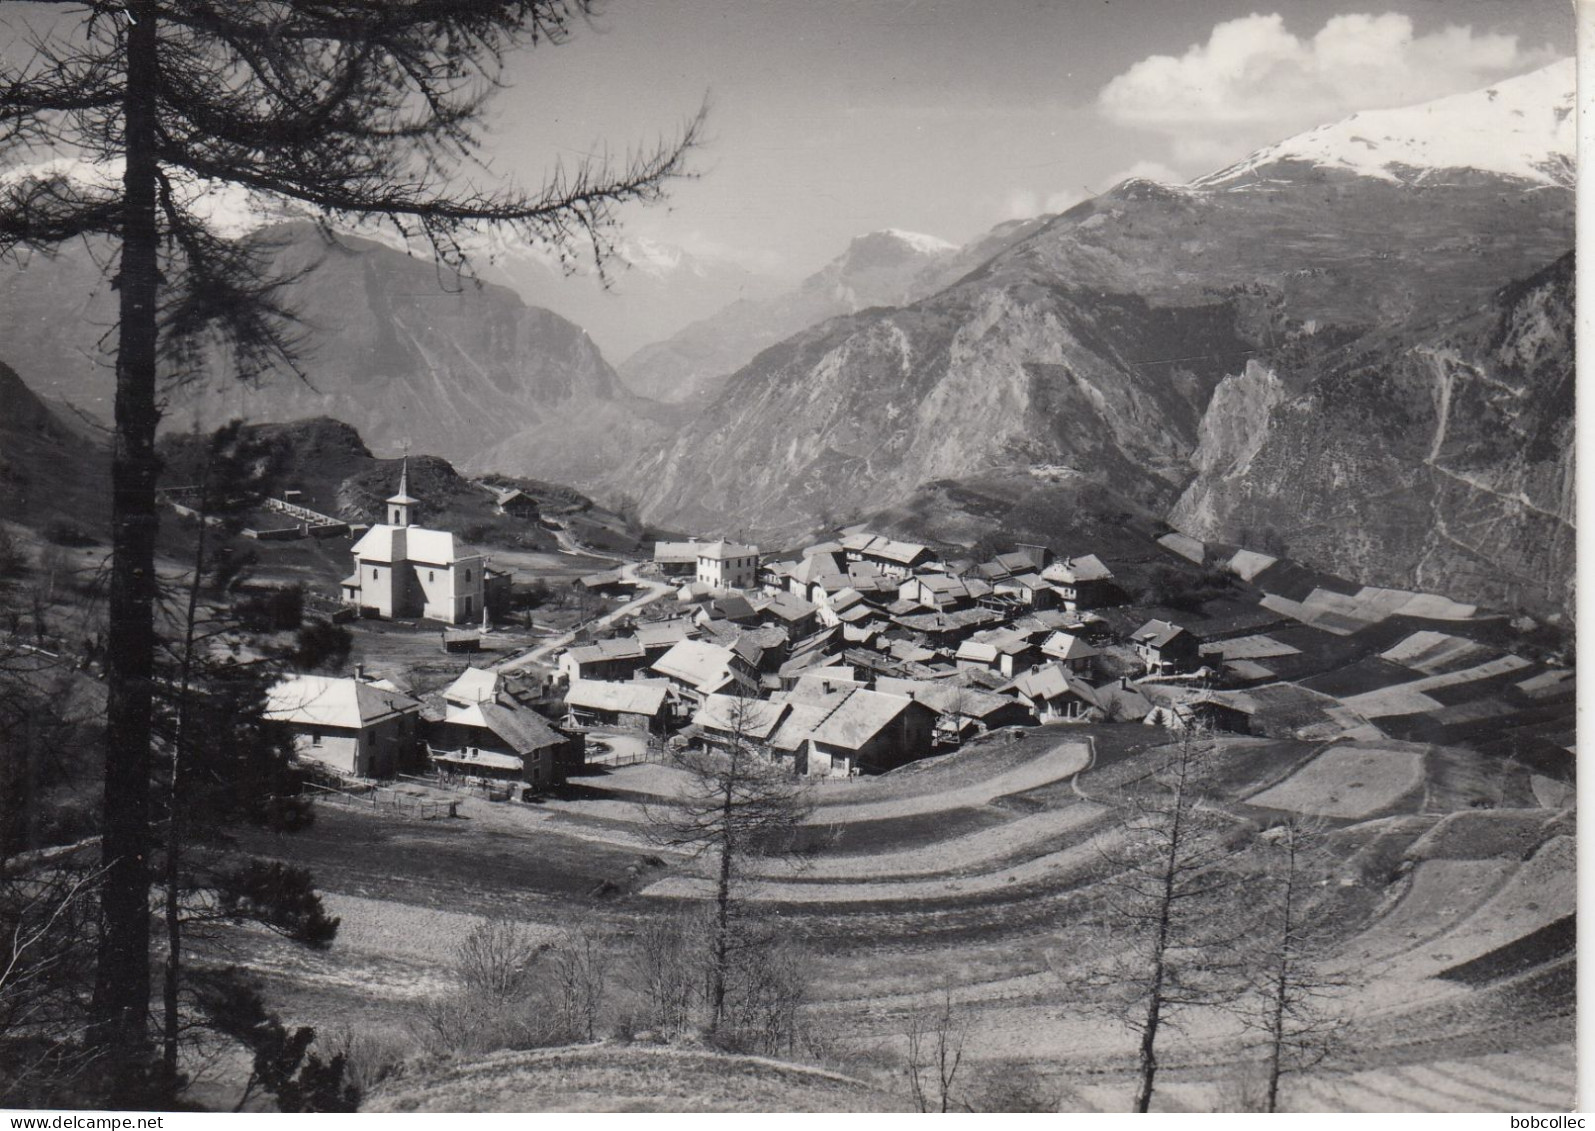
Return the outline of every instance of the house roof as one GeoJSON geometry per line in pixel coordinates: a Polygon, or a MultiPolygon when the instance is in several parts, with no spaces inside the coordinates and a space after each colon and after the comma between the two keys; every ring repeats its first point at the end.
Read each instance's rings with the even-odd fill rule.
{"type": "Polygon", "coordinates": [[[351,678],[300,673],[280,681],[268,691],[265,718],[269,720],[346,729],[358,729],[400,714],[419,712],[420,702],[394,689],[351,678]]]}
{"type": "Polygon", "coordinates": [[[829,607],[833,613],[839,614],[848,609],[863,602],[865,597],[858,590],[851,587],[845,587],[834,594],[830,599],[829,607]]]}
{"type": "Polygon", "coordinates": [[[740,730],[745,737],[762,741],[768,738],[782,720],[788,708],[785,702],[753,699],[728,695],[715,694],[707,697],[702,706],[693,716],[693,723],[708,730],[730,733],[740,730]]]}
{"type": "Polygon", "coordinates": [[[834,577],[845,577],[842,567],[835,554],[828,552],[819,552],[807,556],[791,575],[799,581],[806,584],[824,581],[834,577]]]}
{"type": "Polygon", "coordinates": [[[841,701],[813,731],[811,737],[816,743],[857,751],[905,713],[915,709],[928,710],[924,706],[904,697],[858,689],[841,701]]]}
{"type": "Polygon", "coordinates": [[[892,617],[896,623],[911,630],[932,633],[959,631],[1000,621],[1003,617],[994,610],[976,608],[945,612],[928,612],[892,617]]]}
{"type": "Polygon", "coordinates": [[[576,664],[598,663],[611,660],[642,659],[646,653],[641,642],[636,637],[619,637],[597,641],[567,649],[565,654],[576,664]]]}
{"type": "Polygon", "coordinates": [[[678,590],[677,599],[680,603],[687,604],[697,603],[708,600],[716,591],[714,587],[706,583],[694,580],[685,584],[678,590]]]}
{"type": "Polygon", "coordinates": [[[622,682],[574,679],[565,697],[567,706],[650,716],[657,715],[663,705],[669,689],[668,680],[637,680],[622,682]]]}
{"type": "Polygon", "coordinates": [[[1010,627],[999,627],[975,633],[971,640],[989,645],[999,653],[1013,655],[1025,652],[1031,648],[1030,634],[1010,627]]]}
{"type": "Polygon", "coordinates": [[[695,542],[655,542],[653,559],[656,563],[684,565],[696,563],[700,544],[695,542]]]}
{"type": "Polygon", "coordinates": [[[1094,688],[1068,671],[1060,664],[1054,663],[1030,670],[1017,677],[1002,690],[1015,690],[1029,699],[1049,701],[1068,695],[1072,695],[1093,704],[1098,704],[1098,699],[1094,688]]]}
{"type": "Polygon", "coordinates": [[[788,622],[799,621],[815,614],[817,606],[801,597],[782,591],[771,596],[760,611],[788,622]]]}
{"type": "Polygon", "coordinates": [[[997,648],[989,643],[970,639],[961,643],[956,653],[956,659],[964,661],[983,663],[988,664],[996,662],[999,652],[997,648]]]}
{"type": "Polygon", "coordinates": [[[443,721],[447,724],[485,729],[497,736],[517,754],[526,755],[542,749],[564,745],[569,740],[541,716],[528,708],[516,707],[490,702],[484,702],[448,711],[443,721]]]}
{"type": "Polygon", "coordinates": [[[1124,687],[1118,682],[1111,682],[1091,689],[1098,706],[1111,717],[1120,716],[1129,719],[1142,719],[1152,708],[1152,702],[1134,686],[1124,687]]]}
{"type": "Polygon", "coordinates": [[[780,723],[766,742],[772,749],[787,751],[795,750],[808,740],[813,731],[831,712],[833,704],[821,702],[795,702],[788,699],[783,702],[787,709],[780,723]]]}
{"type": "Polygon", "coordinates": [[[1148,644],[1153,647],[1163,647],[1181,634],[1188,632],[1184,628],[1166,621],[1153,619],[1147,622],[1133,633],[1132,638],[1135,642],[1148,644]]]}
{"type": "Polygon", "coordinates": [[[697,554],[699,561],[704,559],[721,561],[742,557],[757,557],[759,552],[756,546],[738,544],[720,540],[715,542],[698,545],[697,554]]]}
{"type": "Polygon", "coordinates": [[[713,616],[729,620],[752,619],[755,615],[755,609],[744,596],[734,594],[715,598],[707,606],[713,616]]]}
{"type": "Polygon", "coordinates": [[[500,677],[497,673],[487,670],[473,667],[469,667],[442,691],[445,700],[463,703],[475,703],[493,700],[498,692],[500,677]]]}
{"type": "Polygon", "coordinates": [[[644,649],[667,647],[681,640],[696,634],[698,627],[689,617],[681,617],[668,620],[638,625],[635,636],[644,649]]]}
{"type": "Polygon", "coordinates": [[[584,587],[591,588],[596,588],[608,585],[625,584],[627,580],[620,569],[615,569],[583,576],[579,580],[584,587]]]}
{"type": "Polygon", "coordinates": [[[1041,650],[1046,654],[1065,660],[1082,660],[1100,655],[1100,651],[1091,646],[1076,636],[1060,631],[1052,634],[1043,644],[1041,650]]]}
{"type": "Polygon", "coordinates": [[[1030,553],[1022,551],[1012,551],[996,555],[994,560],[1000,565],[1012,573],[1025,573],[1032,572],[1037,568],[1035,560],[1030,553]]]}
{"type": "Polygon", "coordinates": [[[842,551],[843,547],[841,543],[834,541],[823,541],[802,549],[802,557],[807,558],[818,554],[833,555],[842,551]]]}
{"type": "Polygon", "coordinates": [[[898,541],[868,532],[860,532],[846,536],[841,543],[843,549],[908,566],[929,552],[925,545],[898,541]]]}
{"type": "Polygon", "coordinates": [[[451,532],[434,530],[414,526],[402,527],[376,523],[350,550],[358,560],[385,563],[408,561],[443,566],[481,557],[479,553],[457,540],[451,532]]]}
{"type": "Polygon", "coordinates": [[[942,714],[956,713],[975,719],[982,719],[1014,704],[1012,698],[969,687],[956,685],[944,680],[922,680],[881,677],[875,683],[878,692],[911,698],[942,714]]]}
{"type": "Polygon", "coordinates": [[[653,670],[686,683],[701,691],[715,690],[725,685],[731,674],[734,653],[730,649],[703,641],[689,639],[680,641],[674,645],[651,665],[653,670]]]}
{"type": "Polygon", "coordinates": [[[1071,583],[1111,579],[1114,575],[1110,569],[1095,555],[1086,555],[1078,558],[1068,558],[1051,564],[1043,572],[1042,576],[1047,580],[1071,583]]]}
{"type": "Polygon", "coordinates": [[[908,640],[892,640],[888,646],[888,651],[897,659],[906,663],[926,663],[934,659],[937,653],[933,650],[908,640]]]}
{"type": "Polygon", "coordinates": [[[792,688],[787,691],[784,698],[791,703],[825,703],[833,705],[842,697],[862,687],[862,682],[856,678],[855,670],[850,666],[834,665],[807,673],[799,677],[792,688]]]}

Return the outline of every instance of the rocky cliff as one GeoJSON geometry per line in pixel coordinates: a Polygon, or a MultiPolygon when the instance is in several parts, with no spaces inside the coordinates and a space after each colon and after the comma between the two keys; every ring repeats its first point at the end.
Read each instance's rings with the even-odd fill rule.
{"type": "Polygon", "coordinates": [[[1498,607],[1571,612],[1575,542],[1574,479],[1573,257],[1569,254],[1545,270],[1500,290],[1478,311],[1423,326],[1384,331],[1341,349],[1274,367],[1256,362],[1220,383],[1202,423],[1193,462],[1197,475],[1169,514],[1172,524],[1201,538],[1244,542],[1262,537],[1281,543],[1293,556],[1375,584],[1411,586],[1458,594],[1498,607]]]}

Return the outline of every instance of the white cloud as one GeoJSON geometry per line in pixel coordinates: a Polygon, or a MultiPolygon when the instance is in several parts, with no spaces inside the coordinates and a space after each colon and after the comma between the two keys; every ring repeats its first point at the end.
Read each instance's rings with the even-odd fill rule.
{"type": "Polygon", "coordinates": [[[1026,219],[1045,214],[1056,214],[1067,210],[1088,197],[1088,193],[1069,189],[1047,192],[1026,188],[1015,188],[1009,192],[1003,207],[1002,217],[1009,220],[1026,219]]]}
{"type": "Polygon", "coordinates": [[[1255,15],[1216,24],[1206,43],[1193,45],[1181,56],[1156,55],[1141,60],[1110,81],[1098,95],[1098,108],[1110,121],[1162,133],[1171,140],[1170,159],[1195,173],[1316,125],[1332,122],[1359,110],[1412,104],[1484,86],[1501,78],[1551,62],[1552,50],[1524,50],[1516,37],[1454,26],[1417,36],[1410,18],[1400,13],[1335,15],[1308,39],[1291,33],[1280,15],[1255,15]]]}

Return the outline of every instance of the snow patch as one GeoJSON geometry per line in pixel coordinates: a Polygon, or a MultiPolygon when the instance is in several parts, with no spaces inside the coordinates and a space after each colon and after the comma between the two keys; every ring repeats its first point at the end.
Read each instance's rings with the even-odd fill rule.
{"type": "Polygon", "coordinates": [[[1571,186],[1575,135],[1575,60],[1570,57],[1483,90],[1454,95],[1409,107],[1359,112],[1337,123],[1322,126],[1256,152],[1242,162],[1192,182],[1197,186],[1216,189],[1254,178],[1258,170],[1280,162],[1299,161],[1388,181],[1410,183],[1431,169],[1471,169],[1543,185],[1571,186]]]}

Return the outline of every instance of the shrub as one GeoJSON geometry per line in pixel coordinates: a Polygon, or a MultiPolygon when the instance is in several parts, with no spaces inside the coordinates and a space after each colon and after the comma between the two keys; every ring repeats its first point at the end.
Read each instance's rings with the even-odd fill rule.
{"type": "Polygon", "coordinates": [[[81,527],[64,519],[58,519],[47,524],[43,531],[45,539],[54,545],[80,548],[97,545],[97,539],[81,527]]]}

